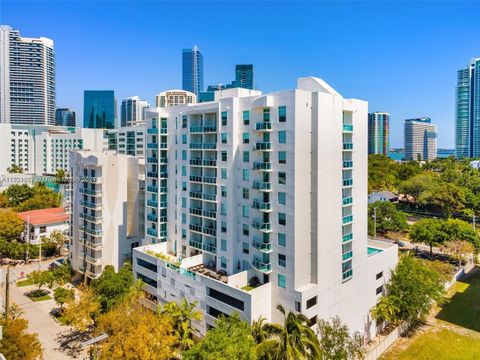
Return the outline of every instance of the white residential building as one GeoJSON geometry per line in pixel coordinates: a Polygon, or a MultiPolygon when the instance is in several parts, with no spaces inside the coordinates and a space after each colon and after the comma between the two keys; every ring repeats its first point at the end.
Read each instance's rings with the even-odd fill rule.
{"type": "Polygon", "coordinates": [[[150,106],[147,101],[141,100],[139,96],[135,96],[122,100],[121,109],[121,127],[130,126],[144,125],[146,111],[150,106]]]}
{"type": "Polygon", "coordinates": [[[193,93],[188,91],[182,90],[168,90],[158,94],[156,97],[156,107],[161,107],[161,108],[187,104],[193,104],[197,102],[197,96],[193,93]]]}
{"type": "Polygon", "coordinates": [[[71,215],[72,230],[70,248],[70,259],[73,269],[84,274],[89,278],[94,278],[100,275],[106,265],[113,265],[116,271],[132,256],[132,248],[139,245],[144,236],[143,231],[144,204],[142,202],[142,195],[143,189],[141,169],[138,158],[109,151],[93,151],[79,150],[71,152],[70,165],[70,173],[72,174],[71,215]]]}
{"type": "Polygon", "coordinates": [[[27,243],[38,245],[43,237],[48,238],[54,231],[58,231],[67,236],[69,230],[68,221],[69,215],[66,213],[64,208],[59,207],[55,208],[32,210],[18,213],[17,215],[24,221],[24,230],[21,235],[22,240],[27,243]]]}
{"type": "Polygon", "coordinates": [[[107,149],[115,151],[120,154],[124,154],[134,156],[140,159],[144,159],[145,153],[145,147],[144,143],[145,137],[145,125],[138,125],[134,126],[131,126],[105,130],[105,134],[104,135],[107,140],[107,149]]]}
{"type": "Polygon", "coordinates": [[[411,119],[405,120],[404,129],[405,155],[405,160],[434,160],[437,156],[437,126],[431,123],[431,119],[427,117],[411,119]]]}
{"type": "Polygon", "coordinates": [[[243,319],[250,322],[263,315],[268,321],[281,322],[281,315],[275,308],[280,303],[289,311],[301,312],[314,322],[318,318],[329,319],[337,314],[353,331],[357,330],[369,337],[375,334],[376,328],[370,314],[397,259],[397,246],[367,240],[367,103],[359,100],[345,99],[321,79],[314,78],[300,78],[296,89],[264,94],[258,91],[238,88],[216,92],[213,102],[155,109],[147,112],[146,159],[146,245],[133,250],[134,274],[146,283],[146,289],[153,301],[197,300],[206,317],[193,325],[203,333],[212,326],[218,314],[238,311],[243,319]]]}
{"type": "Polygon", "coordinates": [[[55,87],[55,57],[52,40],[44,37],[36,38],[21,37],[20,32],[7,25],[0,25],[0,123],[23,124],[55,125],[56,92],[55,87]]]}

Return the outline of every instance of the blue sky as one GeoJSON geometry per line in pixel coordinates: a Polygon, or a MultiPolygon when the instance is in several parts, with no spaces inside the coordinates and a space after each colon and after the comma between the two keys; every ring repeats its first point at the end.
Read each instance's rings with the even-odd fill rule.
{"type": "Polygon", "coordinates": [[[265,92],[293,88],[297,77],[313,75],[324,79],[345,96],[367,100],[371,111],[379,110],[391,112],[391,147],[403,146],[403,119],[429,115],[439,127],[439,147],[454,147],[454,103],[456,70],[465,66],[470,58],[480,56],[480,3],[470,2],[279,2],[267,1],[245,2],[75,1],[2,1],[0,5],[0,23],[19,29],[24,37],[44,36],[54,39],[57,65],[57,106],[75,108],[81,115],[83,107],[83,89],[114,89],[118,100],[129,96],[138,95],[152,103],[156,93],[169,88],[181,88],[181,48],[198,45],[204,55],[204,69],[205,85],[230,82],[233,78],[235,63],[254,63],[256,87],[265,92]]]}

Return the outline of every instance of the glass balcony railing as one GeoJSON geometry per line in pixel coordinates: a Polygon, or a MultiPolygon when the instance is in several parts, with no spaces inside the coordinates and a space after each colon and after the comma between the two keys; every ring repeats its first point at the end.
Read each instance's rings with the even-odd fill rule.
{"type": "Polygon", "coordinates": [[[351,197],[346,197],[342,199],[342,203],[344,206],[349,205],[353,203],[353,198],[351,197]]]}
{"type": "Polygon", "coordinates": [[[342,274],[342,279],[345,280],[346,280],[352,277],[353,275],[353,269],[351,269],[344,271],[342,274]]]}
{"type": "Polygon", "coordinates": [[[204,227],[200,225],[194,224],[190,224],[189,226],[190,230],[195,231],[200,233],[209,235],[215,237],[216,235],[216,229],[207,227],[204,227]]]}
{"type": "Polygon", "coordinates": [[[353,215],[347,215],[349,216],[344,216],[343,219],[343,224],[345,224],[353,222],[353,215]]]}
{"type": "Polygon", "coordinates": [[[147,130],[147,134],[158,134],[158,128],[150,128],[148,129],[147,130]]]}
{"type": "Polygon", "coordinates": [[[203,126],[193,126],[189,129],[191,133],[195,133],[210,132],[217,132],[217,126],[215,125],[205,125],[203,126]]]}
{"type": "Polygon", "coordinates": [[[272,189],[272,186],[270,182],[265,182],[257,180],[254,180],[253,185],[253,189],[262,190],[268,191],[272,189]]]}
{"type": "Polygon", "coordinates": [[[158,207],[158,202],[155,200],[147,200],[147,205],[151,207],[158,207]]]}
{"type": "Polygon", "coordinates": [[[271,170],[272,168],[272,163],[270,162],[254,162],[253,165],[253,169],[256,170],[271,170]]]}
{"type": "Polygon", "coordinates": [[[147,228],[147,233],[148,235],[156,237],[158,234],[156,229],[151,228],[147,228]]]}
{"type": "Polygon", "coordinates": [[[215,254],[216,254],[216,246],[211,244],[202,244],[202,250],[203,250],[210,253],[215,254]]]}
{"type": "Polygon", "coordinates": [[[212,201],[216,201],[216,194],[203,193],[201,192],[190,191],[189,195],[193,198],[205,200],[212,201]]]}
{"type": "Polygon", "coordinates": [[[271,265],[270,263],[266,263],[257,258],[254,258],[252,263],[253,267],[262,272],[266,273],[270,273],[271,271],[271,265]]]}
{"type": "Polygon", "coordinates": [[[353,166],[353,161],[343,161],[343,167],[344,169],[348,168],[352,168],[353,166]]]}
{"type": "Polygon", "coordinates": [[[150,149],[157,149],[158,147],[158,143],[147,143],[147,148],[150,149]]]}
{"type": "Polygon", "coordinates": [[[101,236],[103,232],[102,231],[102,230],[93,229],[88,227],[83,226],[79,226],[79,228],[80,230],[89,234],[93,236],[101,236]]]}
{"type": "Polygon", "coordinates": [[[197,249],[202,250],[202,244],[203,243],[192,240],[190,240],[189,242],[189,246],[193,247],[197,249]]]}
{"type": "Polygon", "coordinates": [[[148,214],[147,216],[147,220],[154,222],[157,222],[158,218],[157,215],[153,214],[148,214]]]}
{"type": "Polygon", "coordinates": [[[272,229],[272,225],[269,221],[268,223],[257,219],[254,219],[252,223],[252,225],[254,228],[264,232],[270,232],[272,229]]]}
{"type": "Polygon", "coordinates": [[[342,238],[343,242],[347,242],[353,239],[353,233],[349,233],[344,235],[343,236],[342,238]]]}
{"type": "Polygon", "coordinates": [[[190,143],[189,146],[190,149],[207,149],[205,150],[214,149],[212,150],[216,149],[217,145],[216,143],[190,143]]]}
{"type": "Polygon", "coordinates": [[[257,249],[263,252],[268,253],[272,251],[272,244],[270,243],[266,243],[257,239],[253,238],[255,239],[252,242],[252,246],[257,249]]]}
{"type": "Polygon", "coordinates": [[[345,187],[349,186],[353,186],[353,179],[349,178],[351,179],[344,179],[343,182],[343,186],[345,187]]]}
{"type": "Polygon", "coordinates": [[[158,187],[156,186],[151,185],[147,186],[147,190],[148,192],[157,193],[158,191],[158,187]]]}
{"type": "Polygon", "coordinates": [[[343,150],[353,150],[353,143],[343,143],[343,150]]]}
{"type": "Polygon", "coordinates": [[[258,122],[260,123],[256,123],[255,129],[257,130],[255,131],[268,131],[272,129],[272,126],[270,122],[258,122]]]}
{"type": "Polygon", "coordinates": [[[272,143],[270,142],[256,142],[254,146],[254,150],[259,151],[264,151],[271,150],[272,146],[272,143]]]}
{"type": "Polygon", "coordinates": [[[85,194],[94,196],[98,196],[101,195],[102,191],[102,189],[97,189],[93,190],[88,188],[80,187],[79,190],[79,192],[85,194]]]}
{"type": "Polygon", "coordinates": [[[349,252],[342,254],[342,261],[345,261],[351,259],[353,257],[353,253],[354,252],[350,251],[349,252]]]}
{"type": "Polygon", "coordinates": [[[259,200],[255,199],[254,198],[252,207],[255,209],[262,211],[270,211],[271,209],[271,203],[269,202],[263,202],[259,200]]]}
{"type": "Polygon", "coordinates": [[[215,167],[216,165],[216,160],[204,159],[191,159],[190,161],[190,165],[197,166],[208,166],[215,167]]]}
{"type": "Polygon", "coordinates": [[[89,208],[94,208],[94,209],[99,208],[103,205],[102,204],[101,202],[95,203],[96,202],[83,201],[79,201],[80,205],[89,208]]]}
{"type": "Polygon", "coordinates": [[[101,216],[93,216],[89,214],[84,213],[80,213],[79,216],[81,218],[85,219],[89,221],[96,222],[101,221],[101,216]]]}
{"type": "Polygon", "coordinates": [[[353,125],[349,124],[344,124],[343,127],[343,131],[346,132],[352,132],[353,130],[353,125]]]}
{"type": "Polygon", "coordinates": [[[190,181],[195,182],[212,184],[216,184],[216,177],[202,176],[191,175],[190,177],[190,181]]]}

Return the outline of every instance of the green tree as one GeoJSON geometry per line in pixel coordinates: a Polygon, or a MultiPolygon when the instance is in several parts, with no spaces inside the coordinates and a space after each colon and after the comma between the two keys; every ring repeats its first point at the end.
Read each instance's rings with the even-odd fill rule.
{"type": "Polygon", "coordinates": [[[446,221],[440,221],[440,227],[442,231],[446,234],[445,236],[446,240],[457,240],[466,241],[472,244],[477,250],[480,250],[480,242],[479,237],[477,231],[472,228],[471,224],[459,219],[449,219],[446,221]]]}
{"type": "Polygon", "coordinates": [[[396,169],[397,165],[394,161],[383,155],[369,155],[368,160],[368,189],[369,193],[376,191],[389,190],[394,190],[396,181],[396,169]]]}
{"type": "Polygon", "coordinates": [[[398,165],[397,172],[397,177],[399,181],[404,181],[409,179],[421,173],[422,173],[423,170],[420,166],[418,162],[414,161],[409,161],[407,162],[402,162],[402,163],[398,165]]]}
{"type": "Polygon", "coordinates": [[[134,285],[134,279],[131,265],[127,262],[119,271],[118,273],[115,273],[114,267],[110,265],[105,266],[101,276],[93,280],[91,284],[93,291],[100,301],[101,309],[102,313],[106,313],[114,306],[122,300],[132,289],[134,285]]]}
{"type": "Polygon", "coordinates": [[[215,321],[215,327],[209,330],[203,340],[194,345],[193,347],[182,354],[183,360],[226,360],[230,359],[241,360],[253,360],[257,359],[255,350],[256,344],[251,334],[251,328],[249,324],[241,320],[237,312],[228,317],[222,315],[215,321]]]}
{"type": "MultiPolygon", "coordinates": [[[[376,229],[377,233],[384,235],[391,231],[402,232],[408,229],[407,219],[406,214],[396,209],[396,205],[390,202],[382,201],[378,201],[372,204],[369,204],[368,208],[369,212],[369,222],[371,223],[374,221],[373,218],[374,209],[376,208],[376,229]]],[[[373,229],[373,224],[370,224],[369,229],[373,229]]]]}
{"type": "Polygon", "coordinates": [[[193,336],[195,332],[191,325],[192,320],[202,320],[202,312],[196,309],[198,302],[189,303],[185,298],[179,304],[172,302],[165,304],[161,310],[161,314],[169,316],[173,322],[173,327],[177,340],[178,344],[177,344],[180,351],[184,351],[190,348],[194,345],[193,336]]]}
{"type": "Polygon", "coordinates": [[[10,206],[14,207],[25,201],[33,196],[34,192],[32,188],[25,184],[13,184],[8,187],[3,193],[8,199],[10,206]]]}
{"type": "Polygon", "coordinates": [[[54,280],[55,280],[53,272],[48,270],[44,271],[40,271],[39,270],[31,272],[27,276],[27,278],[29,278],[33,284],[38,285],[38,289],[40,290],[44,285],[48,285],[50,288],[53,287],[54,280]]]}
{"type": "Polygon", "coordinates": [[[433,184],[434,178],[432,174],[428,173],[420,173],[411,178],[407,179],[399,184],[398,190],[401,194],[406,195],[412,197],[414,202],[417,202],[419,197],[427,190],[434,185],[433,184]]]}
{"type": "Polygon", "coordinates": [[[399,316],[400,308],[398,304],[399,300],[392,295],[388,296],[382,296],[375,306],[371,312],[373,318],[379,322],[385,322],[391,324],[397,324],[399,320],[399,316]]]}
{"type": "Polygon", "coordinates": [[[462,188],[452,183],[445,183],[437,183],[422,193],[418,199],[420,205],[433,208],[439,210],[444,216],[449,217],[454,213],[457,213],[464,208],[465,198],[465,193],[462,188]]]}
{"type": "Polygon", "coordinates": [[[428,245],[430,248],[430,254],[433,254],[432,248],[435,246],[440,246],[448,239],[448,235],[443,231],[442,226],[442,220],[435,219],[431,218],[426,218],[417,222],[410,227],[410,231],[409,235],[412,242],[417,243],[422,243],[428,245]]]}
{"type": "Polygon", "coordinates": [[[61,309],[63,309],[63,305],[69,300],[74,300],[75,296],[74,290],[72,289],[66,289],[62,287],[59,287],[54,290],[54,300],[59,304],[61,309]]]}
{"type": "Polygon", "coordinates": [[[361,335],[357,331],[352,335],[350,335],[349,327],[342,323],[339,317],[334,317],[331,321],[321,320],[318,321],[318,334],[320,339],[319,342],[323,360],[362,359],[364,351],[363,350],[363,340],[361,335]]]}
{"type": "Polygon", "coordinates": [[[0,208],[8,208],[10,205],[8,197],[2,193],[0,193],[0,208]]]}
{"type": "MultiPolygon", "coordinates": [[[[389,310],[394,313],[388,316],[393,323],[397,323],[401,321],[415,322],[424,318],[429,312],[433,302],[440,303],[443,299],[444,287],[441,275],[436,271],[425,265],[419,260],[410,255],[401,256],[400,260],[392,274],[389,282],[386,286],[386,300],[381,299],[381,306],[389,305],[389,310]]],[[[372,316],[378,320],[385,320],[387,311],[379,311],[378,304],[372,312],[372,316]]]]}
{"type": "Polygon", "coordinates": [[[77,331],[84,331],[96,323],[96,321],[100,312],[100,304],[91,287],[83,286],[79,287],[80,296],[76,299],[67,299],[64,314],[66,322],[74,327],[77,331]]]}
{"type": "Polygon", "coordinates": [[[266,340],[271,336],[270,329],[270,324],[265,321],[267,320],[263,317],[261,317],[257,320],[252,321],[251,329],[251,333],[254,339],[257,344],[260,344],[266,340]]]}
{"type": "Polygon", "coordinates": [[[462,266],[462,262],[464,258],[465,258],[469,255],[473,254],[475,250],[474,246],[469,242],[461,240],[452,240],[445,243],[443,249],[444,251],[459,262],[459,266],[462,266]]]}
{"type": "Polygon", "coordinates": [[[321,358],[321,352],[317,336],[314,331],[310,328],[309,320],[304,315],[291,312],[287,314],[282,305],[277,305],[277,309],[281,312],[284,318],[283,326],[278,324],[273,323],[269,325],[269,330],[272,335],[269,339],[258,345],[257,352],[260,358],[279,360],[310,359],[316,359],[321,358]]]}
{"type": "Polygon", "coordinates": [[[24,223],[22,219],[20,219],[16,213],[10,210],[6,210],[4,211],[0,211],[0,238],[8,240],[18,239],[21,233],[24,229],[24,223]]]}
{"type": "Polygon", "coordinates": [[[69,262],[65,262],[64,264],[53,269],[53,274],[54,280],[58,285],[63,286],[65,283],[70,282],[72,275],[72,269],[69,262]]]}
{"type": "Polygon", "coordinates": [[[23,173],[23,169],[19,166],[15,164],[14,163],[11,167],[7,168],[7,172],[12,174],[15,173],[23,173]]]}
{"type": "Polygon", "coordinates": [[[34,210],[51,208],[58,207],[61,203],[60,199],[60,195],[52,192],[50,193],[42,193],[36,194],[32,197],[22,202],[22,203],[14,208],[19,212],[34,210]]]}
{"type": "Polygon", "coordinates": [[[51,242],[56,248],[56,252],[58,253],[61,247],[65,245],[65,244],[68,240],[67,236],[64,233],[59,230],[53,230],[50,234],[48,238],[49,242],[51,242]]]}

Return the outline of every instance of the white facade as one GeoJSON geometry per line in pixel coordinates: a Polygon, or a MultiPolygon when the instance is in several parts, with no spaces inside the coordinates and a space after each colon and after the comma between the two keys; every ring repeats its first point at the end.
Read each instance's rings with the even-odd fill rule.
{"type": "Polygon", "coordinates": [[[74,270],[84,274],[89,278],[94,278],[100,275],[106,265],[113,265],[116,271],[132,256],[132,248],[138,246],[143,236],[142,219],[144,215],[143,210],[142,195],[143,187],[141,179],[139,161],[134,157],[107,151],[106,152],[78,150],[71,152],[70,169],[73,178],[72,187],[71,220],[72,226],[70,259],[74,270]]]}
{"type": "Polygon", "coordinates": [[[148,283],[147,290],[158,302],[184,298],[200,301],[199,307],[206,313],[205,319],[196,326],[203,332],[213,323],[218,314],[236,311],[248,322],[263,316],[269,321],[280,322],[282,318],[275,306],[281,304],[289,311],[300,311],[313,321],[317,318],[329,319],[337,314],[354,331],[370,334],[376,330],[369,314],[376,301],[379,282],[386,282],[397,260],[396,245],[367,243],[367,103],[359,100],[345,99],[322,80],[314,78],[301,78],[296,89],[263,95],[258,91],[237,88],[216,92],[214,102],[155,109],[147,113],[146,158],[146,246],[134,249],[134,274],[148,283]]]}
{"type": "Polygon", "coordinates": [[[121,127],[129,126],[133,126],[144,125],[145,119],[145,115],[147,110],[150,106],[147,101],[141,100],[139,96],[135,96],[122,100],[121,109],[121,127]]]}
{"type": "Polygon", "coordinates": [[[145,138],[145,125],[137,125],[133,126],[122,127],[115,129],[111,129],[105,130],[105,137],[107,140],[107,149],[115,151],[120,154],[124,154],[134,156],[140,159],[144,159],[145,155],[145,146],[144,142],[145,138]]]}
{"type": "Polygon", "coordinates": [[[405,160],[434,160],[437,156],[437,129],[436,125],[432,124],[430,118],[419,118],[415,119],[409,119],[405,120],[404,130],[405,152],[405,160]]]}
{"type": "Polygon", "coordinates": [[[55,58],[52,40],[44,37],[36,38],[21,37],[20,32],[6,25],[0,25],[0,123],[25,124],[55,125],[55,58]]]}
{"type": "Polygon", "coordinates": [[[188,91],[182,90],[168,90],[158,94],[156,97],[156,107],[161,107],[161,108],[187,104],[193,104],[197,102],[197,96],[193,93],[188,91]]]}

